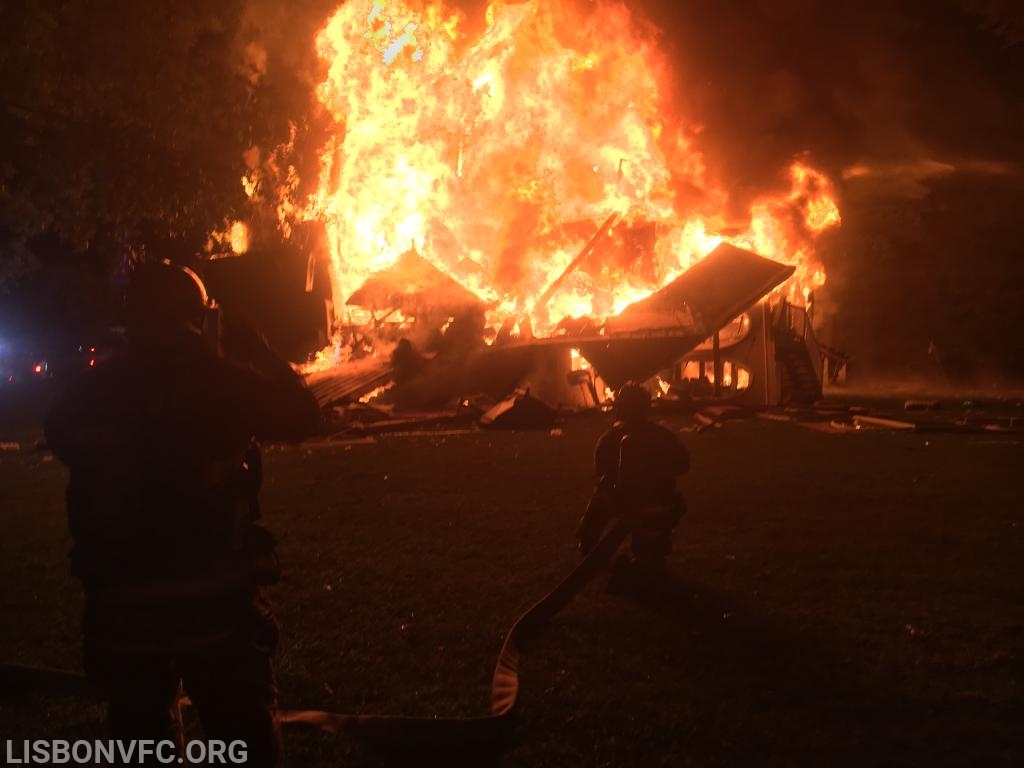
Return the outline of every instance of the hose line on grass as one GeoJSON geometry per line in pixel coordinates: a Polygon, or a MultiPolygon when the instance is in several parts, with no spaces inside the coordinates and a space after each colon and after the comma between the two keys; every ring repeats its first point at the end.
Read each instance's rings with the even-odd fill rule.
{"type": "Polygon", "coordinates": [[[492,677],[490,714],[476,717],[458,718],[415,717],[382,715],[354,715],[315,710],[283,710],[278,714],[281,724],[313,726],[330,733],[344,733],[369,746],[388,751],[434,748],[457,745],[462,748],[499,749],[508,741],[510,727],[518,699],[520,683],[519,672],[520,658],[525,644],[545,627],[549,621],[577,595],[596,573],[608,564],[632,527],[624,520],[618,517],[611,527],[583,560],[557,586],[518,617],[505,637],[492,677]]]}

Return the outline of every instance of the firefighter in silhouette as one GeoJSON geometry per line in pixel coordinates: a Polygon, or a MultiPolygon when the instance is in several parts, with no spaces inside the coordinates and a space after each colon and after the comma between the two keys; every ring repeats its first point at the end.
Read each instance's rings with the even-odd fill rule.
{"type": "Polygon", "coordinates": [[[48,445],[70,469],[67,502],[73,543],[72,568],[84,585],[86,600],[83,624],[85,669],[109,704],[109,723],[113,738],[181,741],[179,686],[183,683],[209,739],[245,741],[249,765],[278,765],[281,747],[275,723],[276,689],[270,659],[278,634],[265,587],[278,578],[272,536],[254,522],[261,467],[253,439],[297,441],[318,429],[319,406],[295,373],[253,331],[225,325],[224,343],[235,359],[222,359],[200,333],[210,309],[203,284],[192,271],[166,264],[139,267],[129,286],[126,300],[128,343],[125,353],[83,374],[55,401],[45,420],[48,445]]]}
{"type": "Polygon", "coordinates": [[[616,393],[613,411],[617,419],[613,426],[599,438],[595,451],[595,470],[597,486],[577,530],[578,548],[586,555],[595,544],[613,518],[625,518],[631,526],[632,558],[625,563],[632,571],[646,575],[656,575],[664,570],[666,558],[670,551],[672,531],[685,510],[683,500],[676,488],[676,478],[689,470],[689,454],[672,431],[649,420],[651,401],[649,392],[633,382],[627,382],[616,393]]]}

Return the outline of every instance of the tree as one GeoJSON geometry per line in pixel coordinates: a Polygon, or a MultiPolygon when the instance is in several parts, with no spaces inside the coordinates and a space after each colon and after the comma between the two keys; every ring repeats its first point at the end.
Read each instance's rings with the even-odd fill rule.
{"type": "Polygon", "coordinates": [[[198,245],[228,218],[240,216],[248,202],[240,180],[246,169],[243,155],[254,147],[271,148],[289,139],[291,124],[309,114],[312,99],[313,31],[322,18],[319,11],[288,16],[298,54],[290,67],[273,66],[261,38],[266,32],[243,0],[211,3],[194,0],[114,0],[99,3],[86,0],[18,0],[6,3],[0,33],[0,139],[5,150],[0,166],[0,230],[26,237],[46,232],[58,234],[72,249],[85,250],[101,241],[130,247],[172,236],[198,245]]]}

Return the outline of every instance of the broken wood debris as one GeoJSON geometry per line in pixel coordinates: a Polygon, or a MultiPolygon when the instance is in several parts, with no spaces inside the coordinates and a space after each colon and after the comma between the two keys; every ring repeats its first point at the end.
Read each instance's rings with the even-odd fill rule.
{"type": "Polygon", "coordinates": [[[896,430],[909,431],[914,431],[918,427],[915,423],[880,417],[861,415],[855,415],[852,420],[855,426],[859,428],[868,427],[896,430]]]}
{"type": "Polygon", "coordinates": [[[941,402],[938,400],[907,399],[904,404],[904,410],[909,412],[916,411],[936,411],[941,409],[941,402]]]}
{"type": "Polygon", "coordinates": [[[508,429],[512,430],[531,429],[553,429],[558,414],[554,409],[531,395],[528,390],[517,390],[513,395],[494,406],[480,417],[480,425],[486,429],[508,429]]]}

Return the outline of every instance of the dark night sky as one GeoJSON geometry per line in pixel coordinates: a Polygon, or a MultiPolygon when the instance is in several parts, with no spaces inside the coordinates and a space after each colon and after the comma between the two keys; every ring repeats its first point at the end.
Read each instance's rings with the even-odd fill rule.
{"type": "Polygon", "coordinates": [[[1024,111],[1024,49],[1016,34],[986,28],[986,19],[964,11],[965,2],[881,2],[836,3],[805,0],[765,0],[761,2],[698,0],[684,3],[654,3],[649,6],[674,64],[680,107],[706,126],[707,152],[713,165],[738,188],[761,183],[781,160],[805,148],[834,174],[855,163],[908,163],[916,160],[1022,162],[1024,151],[1019,128],[1024,111]]]}

